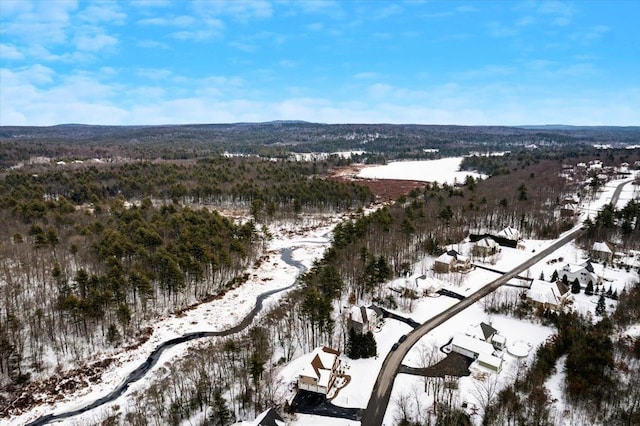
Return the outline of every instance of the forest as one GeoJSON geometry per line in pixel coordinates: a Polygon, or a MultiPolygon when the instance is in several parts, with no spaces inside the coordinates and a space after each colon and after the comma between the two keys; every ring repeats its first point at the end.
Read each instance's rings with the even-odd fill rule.
{"type": "MultiPolygon", "coordinates": [[[[221,295],[245,282],[244,271],[261,258],[270,224],[297,222],[303,215],[353,212],[352,217],[334,227],[331,246],[276,307],[267,310],[249,330],[225,339],[212,339],[189,350],[189,355],[160,370],[150,389],[133,395],[136,409],[109,415],[114,424],[177,424],[203,411],[202,424],[231,425],[236,414],[246,418],[281,402],[285,389],[274,380],[279,366],[321,344],[345,348],[353,358],[375,355],[375,340],[350,334],[340,312],[345,307],[372,301],[389,308],[410,303],[411,295],[387,296],[381,289],[390,278],[405,276],[423,255],[438,255],[470,234],[516,225],[526,238],[551,239],[575,225],[575,218],[558,218],[563,199],[579,191],[589,198],[597,188],[583,189],[561,175],[562,165],[599,157],[605,164],[638,161],[638,155],[627,150],[597,151],[589,147],[592,140],[627,140],[636,133],[603,129],[556,131],[535,129],[430,127],[426,126],[325,126],[306,123],[274,123],[264,125],[194,126],[153,128],[99,128],[64,126],[55,129],[3,128],[0,134],[0,216],[5,225],[0,230],[0,416],[9,416],[8,406],[31,384],[46,381],[57,369],[80,367],[92,353],[115,353],[144,342],[154,321],[221,295]],[[367,138],[367,156],[357,157],[359,161],[386,161],[399,158],[426,158],[423,149],[437,147],[441,154],[507,148],[514,152],[500,157],[467,157],[462,167],[487,173],[487,179],[470,179],[454,184],[430,182],[369,213],[362,214],[377,198],[367,186],[328,178],[333,169],[353,161],[332,157],[322,161],[294,162],[287,157],[291,151],[351,149],[362,145],[361,136],[367,138]],[[228,157],[220,154],[229,149],[263,156],[228,157]],[[35,156],[66,160],[64,166],[49,161],[28,163],[35,156]],[[524,147],[532,142],[548,148],[532,150],[524,147]],[[87,161],[95,157],[109,161],[87,161]]],[[[624,362],[629,371],[637,371],[637,341],[624,343],[615,334],[623,325],[638,322],[636,292],[620,295],[619,312],[594,326],[580,317],[557,318],[558,336],[544,367],[535,367],[545,355],[541,352],[531,369],[541,368],[543,372],[522,372],[527,388],[516,388],[501,397],[486,419],[522,419],[539,409],[541,422],[546,420],[539,385],[563,355],[577,376],[569,387],[572,401],[584,405],[586,416],[598,398],[602,399],[602,419],[624,422],[623,412],[637,395],[614,371],[624,362]],[[620,404],[602,398],[603,388],[585,390],[585,381],[597,377],[630,397],[620,404]],[[586,364],[579,351],[585,347],[599,347],[602,356],[586,364]],[[513,399],[529,397],[533,404],[513,406],[513,399]]],[[[638,239],[638,205],[632,202],[623,209],[605,208],[586,229],[584,242],[618,235],[632,248],[638,239]]]]}

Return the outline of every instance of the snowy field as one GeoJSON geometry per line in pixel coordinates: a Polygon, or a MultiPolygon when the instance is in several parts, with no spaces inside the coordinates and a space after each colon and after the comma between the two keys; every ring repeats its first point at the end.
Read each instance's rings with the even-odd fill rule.
{"type": "Polygon", "coordinates": [[[361,170],[357,177],[363,178],[376,179],[388,179],[409,180],[444,183],[452,184],[456,183],[463,183],[467,175],[473,176],[475,178],[486,177],[478,173],[458,170],[464,157],[454,157],[435,160],[393,162],[383,166],[377,166],[367,167],[361,170]]]}

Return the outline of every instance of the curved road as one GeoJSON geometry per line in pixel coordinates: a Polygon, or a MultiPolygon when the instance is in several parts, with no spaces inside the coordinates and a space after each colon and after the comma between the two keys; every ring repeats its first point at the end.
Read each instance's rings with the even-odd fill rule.
{"type": "MultiPolygon", "coordinates": [[[[140,366],[130,373],[124,381],[113,391],[89,404],[77,409],[57,414],[51,414],[43,416],[28,424],[28,426],[35,426],[44,425],[51,422],[68,418],[78,415],[96,408],[104,404],[115,400],[125,393],[131,384],[141,379],[156,364],[165,350],[185,342],[206,337],[227,336],[237,333],[250,325],[255,317],[262,308],[264,300],[273,294],[290,289],[298,283],[297,278],[293,284],[285,287],[268,291],[260,294],[256,299],[256,303],[254,307],[243,319],[239,324],[225,330],[217,331],[205,331],[188,333],[181,336],[164,342],[159,345],[140,366]]],[[[293,260],[292,253],[295,248],[282,249],[281,258],[285,263],[297,267],[302,274],[307,269],[301,262],[293,260]]]]}
{"type": "MultiPolygon", "coordinates": [[[[575,238],[584,231],[582,227],[572,231],[548,247],[499,278],[493,281],[455,305],[432,318],[408,334],[405,342],[399,345],[397,349],[387,354],[373,388],[371,397],[362,417],[361,424],[365,426],[378,426],[382,424],[389,402],[394,381],[403,360],[408,352],[425,334],[497,289],[506,282],[540,261],[545,257],[575,238]]],[[[619,184],[612,197],[611,203],[615,206],[618,200],[623,187],[632,180],[619,184]]]]}

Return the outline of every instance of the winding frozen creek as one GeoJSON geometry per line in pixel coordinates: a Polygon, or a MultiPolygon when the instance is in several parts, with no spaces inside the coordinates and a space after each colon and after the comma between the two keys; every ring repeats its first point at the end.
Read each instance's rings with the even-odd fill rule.
{"type": "MultiPolygon", "coordinates": [[[[254,275],[254,288],[269,282],[271,288],[256,295],[254,305],[248,313],[232,326],[215,331],[203,330],[184,332],[175,337],[154,343],[155,347],[146,355],[146,359],[131,371],[131,367],[121,368],[121,372],[130,371],[123,380],[105,395],[105,389],[97,390],[78,398],[76,402],[70,402],[48,408],[50,413],[46,415],[45,406],[37,408],[31,412],[13,419],[21,424],[42,425],[82,415],[117,400],[127,393],[131,385],[146,377],[160,361],[163,353],[172,348],[194,340],[209,337],[222,337],[235,334],[247,328],[261,311],[269,297],[286,291],[298,285],[298,276],[307,270],[307,265],[322,254],[329,243],[329,234],[337,222],[335,218],[331,223],[316,228],[315,231],[305,232],[303,237],[286,238],[275,242],[270,251],[278,257],[272,263],[275,272],[275,277],[270,277],[267,271],[262,271],[262,284],[256,284],[258,276],[254,275]],[[284,287],[272,288],[278,283],[290,283],[284,287]],[[294,259],[294,254],[297,250],[302,254],[295,256],[305,261],[294,259]],[[34,419],[36,413],[41,416],[34,419]]],[[[238,295],[229,295],[228,300],[224,304],[229,305],[237,311],[238,295]]],[[[217,309],[213,308],[208,309],[204,303],[202,310],[207,312],[217,309]]],[[[197,328],[202,329],[206,325],[198,325],[197,328]]],[[[124,373],[119,373],[121,378],[124,373]]]]}

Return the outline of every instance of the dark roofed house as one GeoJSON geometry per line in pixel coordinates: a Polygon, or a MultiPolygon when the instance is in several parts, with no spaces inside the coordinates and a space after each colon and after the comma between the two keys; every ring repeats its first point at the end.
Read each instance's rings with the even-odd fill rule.
{"type": "Polygon", "coordinates": [[[258,415],[254,421],[244,421],[237,423],[231,426],[286,426],[286,423],[279,414],[275,408],[269,408],[263,412],[258,415]]]}

